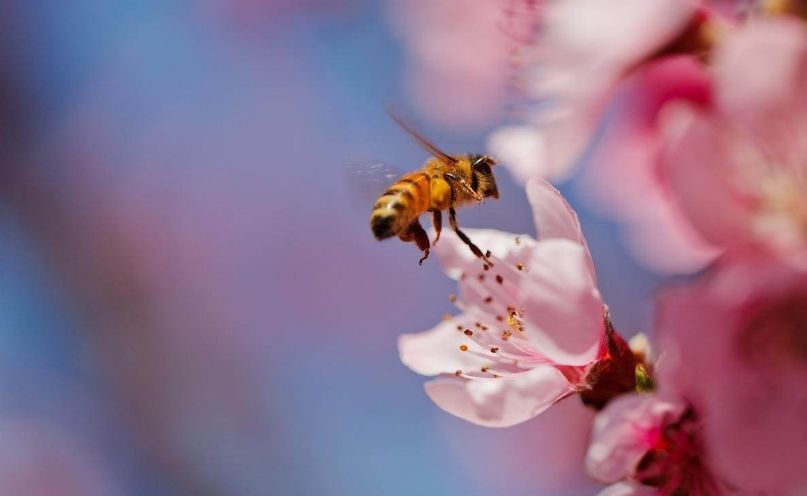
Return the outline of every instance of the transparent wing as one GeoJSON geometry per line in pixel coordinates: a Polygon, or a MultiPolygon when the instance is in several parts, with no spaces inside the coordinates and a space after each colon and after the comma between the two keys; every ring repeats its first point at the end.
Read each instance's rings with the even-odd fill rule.
{"type": "Polygon", "coordinates": [[[345,172],[345,179],[348,194],[355,207],[363,211],[369,212],[375,202],[387,188],[405,173],[402,169],[381,161],[357,157],[351,157],[346,161],[345,172]]]}

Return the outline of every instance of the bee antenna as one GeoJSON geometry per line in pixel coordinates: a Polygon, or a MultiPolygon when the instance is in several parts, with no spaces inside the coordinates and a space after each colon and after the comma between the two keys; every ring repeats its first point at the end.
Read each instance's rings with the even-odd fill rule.
{"type": "Polygon", "coordinates": [[[447,164],[455,164],[458,160],[444,152],[404,121],[393,111],[391,107],[387,107],[387,112],[391,119],[395,122],[415,140],[420,145],[425,149],[447,164]]]}

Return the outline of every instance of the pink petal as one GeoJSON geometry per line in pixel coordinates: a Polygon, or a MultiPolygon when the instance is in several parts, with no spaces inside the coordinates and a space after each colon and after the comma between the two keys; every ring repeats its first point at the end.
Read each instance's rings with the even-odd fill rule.
{"type": "MultiPolygon", "coordinates": [[[[547,142],[547,132],[532,126],[522,125],[499,128],[488,138],[488,147],[490,154],[503,164],[517,181],[524,184],[532,177],[536,176],[559,181],[566,179],[573,163],[571,160],[564,160],[550,159],[548,155],[547,142]]],[[[577,134],[584,135],[587,133],[583,132],[577,134]]]]}
{"type": "Polygon", "coordinates": [[[659,494],[657,491],[649,487],[633,482],[619,482],[608,487],[599,493],[598,496],[655,496],[659,494]]]}
{"type": "MultiPolygon", "coordinates": [[[[692,401],[703,419],[704,433],[714,467],[729,481],[742,487],[775,494],[789,494],[789,490],[807,485],[803,462],[807,457],[807,424],[803,411],[807,401],[807,361],[791,355],[793,348],[783,348],[775,328],[760,328],[767,341],[757,341],[750,350],[748,341],[758,314],[748,310],[774,304],[782,298],[805,294],[807,271],[785,264],[763,252],[748,251],[723,260],[701,283],[672,291],[661,301],[658,333],[667,352],[666,363],[659,367],[659,383],[675,389],[692,401]],[[764,355],[766,345],[779,355],[764,355]],[[763,353],[756,358],[748,353],[763,353]]],[[[787,322],[785,314],[781,323],[794,326],[802,321],[787,322]]]]}
{"type": "Polygon", "coordinates": [[[717,246],[728,246],[750,238],[751,203],[739,191],[736,184],[738,172],[730,161],[733,143],[722,132],[721,124],[709,117],[684,105],[677,105],[666,110],[663,126],[667,144],[662,152],[662,170],[684,214],[701,235],[710,243],[717,246]]]}
{"type": "Polygon", "coordinates": [[[545,180],[538,178],[534,178],[528,182],[526,189],[528,200],[532,208],[534,221],[538,237],[541,241],[553,239],[567,239],[578,243],[584,247],[588,258],[588,265],[591,276],[596,282],[596,271],[587,246],[577,214],[555,188],[545,180]]]}
{"type": "Polygon", "coordinates": [[[451,320],[441,321],[435,328],[421,333],[401,335],[398,340],[398,348],[402,363],[418,374],[430,376],[442,374],[454,374],[457,370],[468,371],[477,371],[483,366],[489,364],[489,361],[475,354],[476,350],[480,352],[488,351],[483,349],[457,329],[458,322],[462,322],[466,319],[461,315],[451,320]],[[460,351],[460,345],[468,346],[468,351],[460,351]]]}
{"type": "MultiPolygon", "coordinates": [[[[671,41],[692,19],[695,12],[695,2],[676,0],[611,0],[607,2],[596,0],[567,0],[560,2],[552,2],[547,6],[544,23],[546,32],[541,40],[555,50],[548,55],[557,60],[578,64],[581,76],[586,71],[594,72],[601,70],[620,75],[627,69],[671,41]]],[[[578,84],[586,84],[586,80],[573,81],[578,84]]]]}
{"type": "Polygon", "coordinates": [[[607,2],[587,0],[567,0],[548,3],[544,16],[543,31],[537,42],[540,51],[536,80],[532,82],[534,94],[548,101],[538,112],[535,124],[542,134],[544,154],[535,160],[536,165],[534,175],[543,170],[557,171],[558,178],[565,178],[592,138],[610,97],[620,79],[645,58],[673,40],[694,16],[694,3],[677,0],[612,0],[607,2]]]}
{"type": "Polygon", "coordinates": [[[534,178],[528,182],[526,188],[527,196],[533,211],[533,215],[539,240],[557,239],[566,239],[574,241],[584,246],[585,242],[577,215],[557,190],[548,182],[539,178],[534,178]]]}
{"type": "Polygon", "coordinates": [[[719,248],[708,244],[678,209],[676,205],[668,199],[657,202],[647,201],[645,218],[627,225],[622,235],[628,250],[639,263],[657,272],[669,274],[690,274],[698,271],[710,263],[723,251],[719,248]]]}
{"type": "Polygon", "coordinates": [[[542,241],[537,244],[527,263],[527,275],[520,286],[518,300],[524,307],[527,339],[541,354],[559,364],[574,365],[584,365],[596,359],[604,331],[604,315],[602,299],[591,274],[589,253],[585,247],[573,241],[561,238],[542,241]]]}
{"type": "Polygon", "coordinates": [[[586,458],[586,466],[588,474],[601,481],[611,483],[633,476],[640,460],[653,446],[656,437],[666,425],[680,416],[683,410],[682,406],[661,400],[656,396],[632,394],[620,397],[610,403],[596,418],[593,426],[591,443],[586,458]]]}
{"type": "Polygon", "coordinates": [[[475,424],[491,427],[508,427],[525,421],[537,415],[565,396],[570,393],[570,385],[559,371],[550,366],[542,366],[531,370],[506,377],[472,380],[450,377],[440,378],[426,383],[424,387],[430,398],[445,411],[475,424]]]}
{"type": "Polygon", "coordinates": [[[721,109],[727,116],[729,121],[751,137],[760,139],[778,153],[797,146],[803,154],[806,150],[803,136],[807,129],[807,32],[804,23],[793,18],[781,17],[768,19],[760,19],[736,31],[721,44],[715,55],[715,75],[718,87],[718,101],[721,109]]]}

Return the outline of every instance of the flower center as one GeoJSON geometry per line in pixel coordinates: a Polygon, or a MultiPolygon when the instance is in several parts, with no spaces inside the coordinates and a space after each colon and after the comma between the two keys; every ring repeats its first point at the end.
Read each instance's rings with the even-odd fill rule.
{"type": "Polygon", "coordinates": [[[780,169],[771,171],[760,179],[759,187],[761,206],[755,225],[758,235],[765,237],[774,236],[785,244],[792,244],[801,242],[807,239],[807,196],[805,192],[804,182],[796,179],[789,171],[780,169]]]}
{"type": "Polygon", "coordinates": [[[639,463],[635,477],[642,484],[656,488],[659,495],[670,496],[693,494],[718,494],[717,486],[702,458],[703,451],[699,433],[699,425],[693,412],[689,410],[678,421],[667,426],[657,435],[653,437],[653,446],[639,463]]]}

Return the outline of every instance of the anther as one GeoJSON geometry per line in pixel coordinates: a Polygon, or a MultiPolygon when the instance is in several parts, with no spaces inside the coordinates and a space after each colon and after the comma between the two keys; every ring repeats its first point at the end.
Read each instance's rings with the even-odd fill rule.
{"type": "Polygon", "coordinates": [[[460,351],[466,352],[467,350],[468,352],[468,346],[464,344],[463,344],[459,346],[460,351]]]}
{"type": "Polygon", "coordinates": [[[490,348],[490,352],[495,354],[496,353],[499,351],[499,347],[495,347],[495,346],[490,348]]]}
{"type": "Polygon", "coordinates": [[[522,271],[524,268],[524,264],[522,263],[517,263],[516,266],[517,270],[522,271]]]}
{"type": "Polygon", "coordinates": [[[486,259],[487,258],[490,258],[492,254],[493,253],[489,250],[487,250],[485,254],[486,259]]]}
{"type": "Polygon", "coordinates": [[[486,276],[482,273],[481,272],[478,276],[478,280],[480,281],[484,281],[485,277],[486,276]]]}
{"type": "Polygon", "coordinates": [[[453,303],[457,301],[457,295],[455,294],[449,294],[448,297],[449,302],[453,303]]]}
{"type": "Polygon", "coordinates": [[[470,337],[471,336],[473,336],[473,331],[469,330],[471,329],[466,329],[464,332],[464,334],[470,337]]]}
{"type": "Polygon", "coordinates": [[[503,284],[503,280],[504,280],[502,276],[500,275],[496,275],[496,280],[499,284],[503,284]]]}
{"type": "Polygon", "coordinates": [[[486,303],[490,304],[493,300],[492,296],[489,296],[484,299],[485,304],[486,303]]]}
{"type": "Polygon", "coordinates": [[[504,317],[500,315],[497,315],[496,318],[496,320],[502,322],[500,321],[504,321],[504,317]]]}
{"type": "Polygon", "coordinates": [[[455,371],[454,375],[458,377],[462,375],[463,374],[462,370],[459,369],[455,371]]]}
{"type": "Polygon", "coordinates": [[[515,239],[515,244],[520,246],[521,242],[520,236],[516,236],[515,239]]]}

